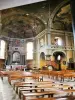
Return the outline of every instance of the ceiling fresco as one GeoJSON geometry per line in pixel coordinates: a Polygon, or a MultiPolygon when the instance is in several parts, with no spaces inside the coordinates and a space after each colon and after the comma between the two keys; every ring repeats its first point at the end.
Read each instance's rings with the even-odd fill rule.
{"type": "Polygon", "coordinates": [[[4,33],[8,34],[8,37],[14,37],[12,38],[16,37],[20,37],[18,38],[22,37],[21,38],[27,37],[26,38],[35,36],[44,29],[44,24],[41,22],[43,21],[41,21],[37,18],[30,15],[22,14],[24,15],[20,14],[16,14],[18,15],[14,15],[7,17],[9,18],[4,19],[4,21],[2,21],[3,23],[2,29],[4,34],[6,34],[4,33]]]}
{"type": "Polygon", "coordinates": [[[42,9],[45,10],[45,9],[41,7],[44,7],[45,2],[41,4],[40,3],[34,4],[32,5],[34,6],[30,5],[20,7],[14,8],[4,10],[3,9],[1,13],[2,15],[2,35],[5,35],[9,37],[15,38],[19,37],[17,38],[26,38],[35,37],[38,33],[42,32],[45,28],[45,22],[43,21],[42,20],[41,16],[42,18],[44,14],[44,10],[42,13],[42,9]],[[39,6],[39,10],[38,8],[39,6]]]}
{"type": "MultiPolygon", "coordinates": [[[[1,35],[3,35],[13,38],[27,38],[34,37],[41,32],[46,28],[47,28],[47,25],[49,25],[48,22],[50,20],[48,20],[50,16],[49,15],[49,6],[51,7],[50,9],[51,13],[53,10],[55,5],[55,9],[56,7],[56,3],[52,3],[52,4],[49,2],[45,1],[37,3],[36,3],[23,6],[12,8],[4,10],[1,11],[1,21],[2,25],[1,32],[2,30],[1,35]],[[50,3],[50,6],[49,4],[50,3]],[[53,9],[52,8],[53,6],[53,9]]],[[[66,4],[59,9],[59,12],[58,10],[53,20],[53,25],[51,27],[52,29],[61,30],[71,31],[72,33],[72,19],[71,15],[70,4],[68,4],[70,3],[66,4]]]]}
{"type": "Polygon", "coordinates": [[[54,26],[52,26],[56,29],[68,31],[72,32],[72,18],[71,13],[70,4],[66,4],[68,5],[64,5],[61,9],[60,8],[56,15],[53,21],[54,21],[54,25],[53,23],[54,26]]]}

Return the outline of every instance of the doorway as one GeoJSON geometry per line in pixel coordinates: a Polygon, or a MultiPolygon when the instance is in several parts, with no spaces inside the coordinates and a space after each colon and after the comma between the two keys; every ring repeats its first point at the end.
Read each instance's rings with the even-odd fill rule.
{"type": "MultiPolygon", "coordinates": [[[[64,52],[60,51],[57,51],[53,53],[54,58],[55,56],[55,61],[57,64],[58,70],[61,70],[62,68],[62,67],[64,60],[63,60],[66,56],[64,52]]],[[[65,63],[66,65],[66,62],[65,63]]]]}
{"type": "Polygon", "coordinates": [[[40,66],[41,68],[45,66],[45,53],[43,52],[41,52],[40,57],[40,66]]]}
{"type": "Polygon", "coordinates": [[[12,63],[17,65],[20,64],[20,53],[17,51],[13,52],[13,54],[12,63]]]}

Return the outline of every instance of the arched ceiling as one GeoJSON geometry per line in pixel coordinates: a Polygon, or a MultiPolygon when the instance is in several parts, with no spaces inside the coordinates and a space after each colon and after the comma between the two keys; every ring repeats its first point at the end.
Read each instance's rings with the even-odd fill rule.
{"type": "MultiPolygon", "coordinates": [[[[10,9],[12,10],[7,10],[11,13],[12,11],[12,14],[9,14],[7,17],[5,14],[6,18],[3,18],[2,21],[2,32],[3,34],[8,36],[9,37],[18,38],[16,37],[21,38],[25,38],[34,37],[39,33],[45,28],[44,24],[40,19],[33,15],[25,13],[26,12],[19,11],[19,13],[15,12],[13,11],[15,10],[10,9]]],[[[3,12],[6,13],[8,12],[3,12]]]]}
{"type": "MultiPolygon", "coordinates": [[[[1,27],[2,31],[1,34],[12,38],[27,38],[34,37],[41,32],[47,27],[49,19],[49,3],[50,3],[50,8],[51,6],[50,10],[50,12],[51,10],[50,15],[55,8],[59,5],[57,5],[51,1],[49,2],[49,1],[47,2],[48,1],[45,1],[41,2],[33,4],[22,6],[14,8],[3,10],[1,12],[1,17],[2,29],[1,27]]],[[[63,30],[67,31],[72,32],[72,20],[71,13],[70,4],[68,3],[64,5],[60,8],[59,9],[56,14],[53,20],[53,26],[50,27],[57,30],[63,30]]],[[[57,0],[59,1],[61,0],[57,0]]]]}
{"type": "Polygon", "coordinates": [[[56,15],[55,16],[53,22],[53,28],[55,29],[68,31],[72,32],[72,19],[71,10],[69,2],[68,4],[66,4],[60,8],[56,15]]]}
{"type": "Polygon", "coordinates": [[[1,11],[2,17],[1,15],[2,29],[2,35],[5,35],[12,38],[27,38],[34,37],[45,29],[45,24],[43,20],[40,18],[44,15],[44,11],[42,12],[40,11],[45,10],[43,7],[45,3],[45,2],[41,3],[38,3],[30,5],[18,7],[4,10],[1,11]]]}
{"type": "Polygon", "coordinates": [[[34,37],[44,29],[44,25],[42,21],[36,17],[34,16],[24,14],[20,13],[22,14],[14,14],[11,16],[9,16],[3,20],[2,19],[3,27],[2,25],[3,34],[5,34],[9,37],[18,38],[16,37],[21,38],[25,38],[34,37]]]}

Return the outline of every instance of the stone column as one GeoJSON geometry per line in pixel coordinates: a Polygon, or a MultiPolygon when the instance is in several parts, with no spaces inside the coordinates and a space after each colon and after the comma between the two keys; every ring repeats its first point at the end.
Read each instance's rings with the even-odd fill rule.
{"type": "Polygon", "coordinates": [[[11,65],[12,61],[12,53],[10,52],[8,56],[7,63],[7,65],[11,65]]]}
{"type": "MultiPolygon", "coordinates": [[[[65,44],[66,48],[68,45],[68,37],[66,33],[65,34],[65,44]]],[[[66,61],[68,61],[67,56],[67,50],[66,53],[66,61]]]]}
{"type": "Polygon", "coordinates": [[[36,67],[36,60],[37,62],[36,57],[37,52],[36,49],[37,43],[36,42],[36,38],[33,42],[33,67],[36,67]]]}
{"type": "Polygon", "coordinates": [[[37,63],[39,69],[40,67],[40,43],[38,38],[37,43],[37,53],[38,51],[37,55],[38,53],[38,57],[37,60],[38,60],[37,63]]]}
{"type": "MultiPolygon", "coordinates": [[[[74,43],[74,57],[75,55],[75,0],[70,0],[71,7],[72,19],[72,25],[73,31],[74,43]]],[[[75,56],[74,58],[74,63],[75,61],[75,56]]]]}
{"type": "Polygon", "coordinates": [[[25,65],[25,55],[21,55],[21,60],[20,64],[23,65],[25,65]]]}
{"type": "Polygon", "coordinates": [[[1,34],[1,29],[2,25],[1,20],[1,10],[0,13],[0,36],[1,34]]]}
{"type": "Polygon", "coordinates": [[[47,42],[50,47],[51,45],[51,28],[50,30],[51,26],[50,18],[48,22],[47,33],[47,42]]]}
{"type": "Polygon", "coordinates": [[[47,31],[48,41],[48,45],[51,46],[51,11],[50,7],[51,9],[51,4],[50,0],[48,0],[49,7],[48,18],[48,22],[47,31]]]}
{"type": "Polygon", "coordinates": [[[50,50],[47,50],[48,55],[52,55],[51,52],[51,32],[48,32],[47,35],[47,45],[49,49],[50,50]]]}
{"type": "Polygon", "coordinates": [[[65,46],[68,46],[68,37],[66,33],[65,36],[65,46]]]}
{"type": "Polygon", "coordinates": [[[44,38],[45,42],[45,46],[47,46],[47,35],[45,33],[45,40],[44,38]]]}
{"type": "Polygon", "coordinates": [[[51,46],[51,34],[49,33],[47,33],[48,41],[47,39],[48,46],[51,46]]]}

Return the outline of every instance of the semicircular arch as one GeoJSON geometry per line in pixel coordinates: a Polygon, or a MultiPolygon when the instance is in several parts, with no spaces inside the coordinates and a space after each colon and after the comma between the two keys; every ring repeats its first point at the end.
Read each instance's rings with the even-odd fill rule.
{"type": "Polygon", "coordinates": [[[64,0],[66,1],[61,2],[54,10],[51,15],[50,20],[51,18],[51,22],[50,23],[52,27],[52,23],[55,16],[58,11],[61,7],[69,2],[69,0],[64,0]]]}

